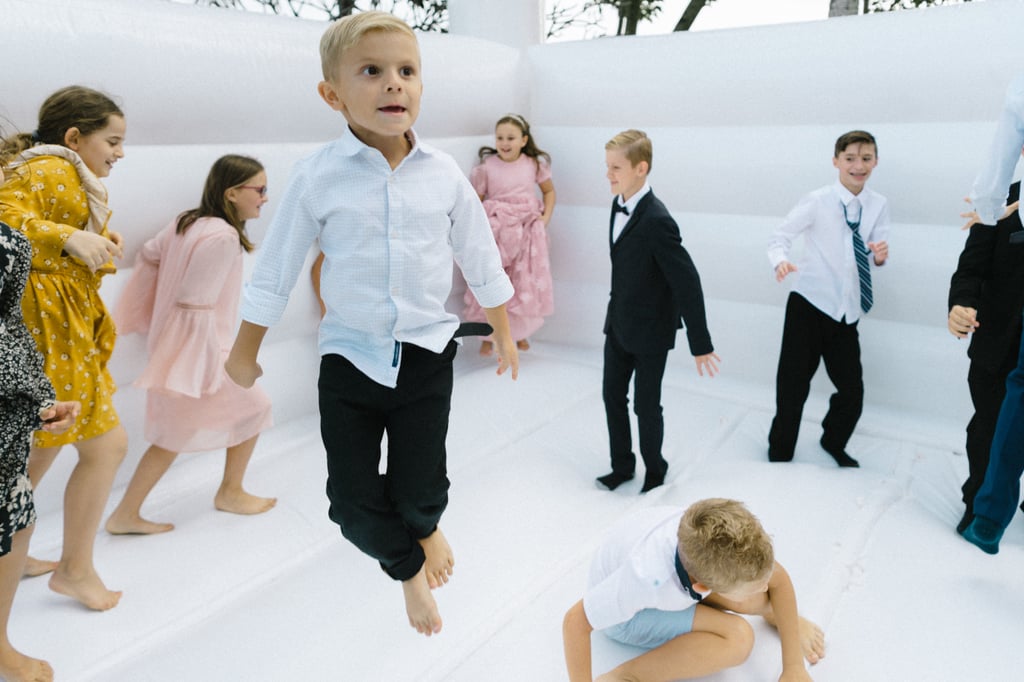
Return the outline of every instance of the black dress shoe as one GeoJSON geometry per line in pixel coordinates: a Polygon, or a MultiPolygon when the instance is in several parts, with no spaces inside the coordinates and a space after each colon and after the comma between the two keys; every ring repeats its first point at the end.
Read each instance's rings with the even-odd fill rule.
{"type": "Polygon", "coordinates": [[[646,472],[644,482],[640,492],[645,493],[663,485],[667,471],[667,465],[664,470],[659,473],[646,472]]]}
{"type": "Polygon", "coordinates": [[[964,514],[962,518],[956,527],[957,534],[963,535],[966,529],[974,519],[974,513],[970,510],[965,510],[964,514]]]}
{"type": "Polygon", "coordinates": [[[768,460],[771,462],[789,462],[793,460],[794,455],[793,453],[783,454],[778,453],[773,451],[769,448],[768,455],[768,460]]]}
{"type": "Polygon", "coordinates": [[[820,442],[821,447],[835,460],[839,467],[844,468],[859,468],[859,462],[855,459],[848,455],[845,451],[840,448],[829,448],[822,439],[820,442]]]}
{"type": "Polygon", "coordinates": [[[614,471],[606,475],[597,478],[596,481],[601,485],[610,491],[614,490],[622,484],[633,479],[635,474],[621,474],[614,471]]]}

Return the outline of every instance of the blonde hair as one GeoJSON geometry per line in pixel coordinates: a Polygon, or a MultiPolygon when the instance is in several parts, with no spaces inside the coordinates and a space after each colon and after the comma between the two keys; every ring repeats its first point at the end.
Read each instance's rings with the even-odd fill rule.
{"type": "Polygon", "coordinates": [[[404,33],[416,40],[416,36],[410,26],[400,19],[388,13],[379,11],[368,11],[344,17],[330,24],[322,36],[320,43],[320,56],[324,80],[331,82],[337,77],[338,67],[344,52],[352,47],[368,33],[376,31],[404,33]]]}
{"type": "Polygon", "coordinates": [[[774,566],[774,555],[771,540],[756,517],[740,501],[718,498],[710,498],[693,503],[683,514],[678,531],[680,557],[692,580],[701,582],[714,591],[726,592],[745,584],[767,579],[774,566]]]}
{"type": "Polygon", "coordinates": [[[648,173],[652,164],[653,149],[651,141],[643,131],[631,129],[619,133],[606,143],[605,150],[617,149],[623,152],[630,164],[634,167],[642,161],[648,163],[648,173]]]}

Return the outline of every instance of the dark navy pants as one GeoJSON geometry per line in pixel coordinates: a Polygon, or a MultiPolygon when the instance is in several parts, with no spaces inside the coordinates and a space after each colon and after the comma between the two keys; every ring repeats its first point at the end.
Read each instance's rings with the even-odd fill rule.
{"type": "Polygon", "coordinates": [[[407,580],[418,574],[425,557],[418,540],[433,533],[447,504],[449,484],[446,469],[446,441],[453,383],[452,363],[457,346],[453,340],[440,355],[410,344],[403,344],[401,367],[395,389],[375,383],[339,354],[322,357],[319,384],[321,431],[327,455],[327,493],[330,503],[329,517],[340,526],[343,535],[365,553],[378,561],[384,571],[395,580],[407,580]],[[382,439],[387,434],[387,472],[379,473],[382,439]]]}

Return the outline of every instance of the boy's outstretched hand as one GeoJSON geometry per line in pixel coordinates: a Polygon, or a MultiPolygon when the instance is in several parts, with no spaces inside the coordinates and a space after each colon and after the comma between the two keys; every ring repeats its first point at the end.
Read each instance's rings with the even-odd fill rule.
{"type": "Polygon", "coordinates": [[[497,373],[499,376],[511,369],[511,379],[516,380],[518,376],[518,351],[510,336],[504,338],[496,341],[495,345],[498,365],[497,373]]]}
{"type": "Polygon", "coordinates": [[[884,264],[888,256],[888,246],[886,241],[881,241],[879,242],[868,242],[866,245],[874,255],[874,261],[876,266],[880,266],[884,264]]]}
{"type": "Polygon", "coordinates": [[[708,376],[713,378],[720,371],[718,365],[721,361],[719,356],[713,352],[707,354],[694,357],[698,374],[703,377],[706,370],[708,376]]]}

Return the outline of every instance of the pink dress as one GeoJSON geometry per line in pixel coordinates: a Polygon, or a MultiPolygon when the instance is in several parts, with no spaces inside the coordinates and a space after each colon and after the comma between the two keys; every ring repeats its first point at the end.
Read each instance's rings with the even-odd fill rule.
{"type": "Polygon", "coordinates": [[[175,234],[176,220],[143,246],[133,272],[113,312],[119,333],[147,333],[148,364],[134,385],[148,389],[144,435],[152,444],[176,452],[212,450],[233,446],[246,441],[272,425],[270,399],[258,385],[246,390],[229,379],[223,366],[235,336],[242,279],[243,253],[236,230],[220,218],[200,218],[182,235],[175,234]]]}
{"type": "MultiPolygon", "coordinates": [[[[537,185],[551,179],[550,167],[542,161],[538,162],[523,154],[515,162],[506,162],[492,154],[472,170],[470,180],[477,193],[484,197],[483,204],[502,258],[502,262],[515,290],[514,296],[506,305],[513,340],[526,339],[542,326],[544,317],[553,313],[553,291],[546,226],[540,218],[544,206],[538,195],[537,185]]],[[[470,321],[485,321],[485,315],[472,293],[467,290],[464,299],[465,306],[464,319],[470,321]]]]}

